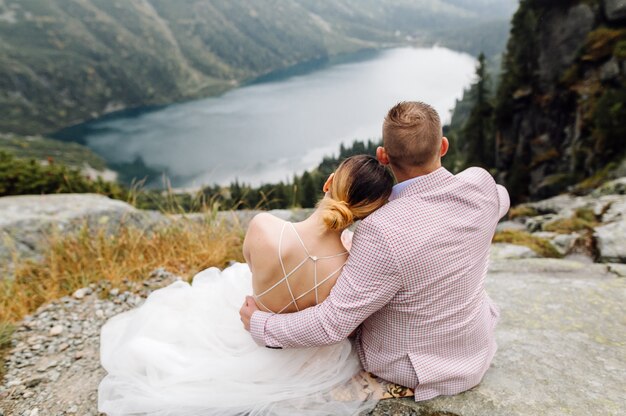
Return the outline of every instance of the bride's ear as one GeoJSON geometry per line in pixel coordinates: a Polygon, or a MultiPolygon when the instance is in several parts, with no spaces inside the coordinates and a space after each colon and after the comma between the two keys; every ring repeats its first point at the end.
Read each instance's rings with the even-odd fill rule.
{"type": "Polygon", "coordinates": [[[322,189],[324,193],[328,192],[332,183],[334,177],[334,173],[331,173],[328,178],[324,184],[322,189]]]}

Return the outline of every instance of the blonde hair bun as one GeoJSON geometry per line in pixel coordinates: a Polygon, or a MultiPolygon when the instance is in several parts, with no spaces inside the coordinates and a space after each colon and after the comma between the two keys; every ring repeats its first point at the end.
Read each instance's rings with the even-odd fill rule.
{"type": "Polygon", "coordinates": [[[368,155],[356,155],[345,159],[335,171],[325,197],[321,199],[318,206],[324,223],[329,230],[342,230],[353,224],[355,220],[360,220],[366,217],[385,203],[390,195],[394,180],[390,171],[373,157],[368,155]]]}
{"type": "Polygon", "coordinates": [[[354,223],[355,217],[348,203],[344,201],[340,201],[330,198],[326,198],[323,200],[322,217],[324,222],[329,229],[336,230],[344,229],[354,223]]]}

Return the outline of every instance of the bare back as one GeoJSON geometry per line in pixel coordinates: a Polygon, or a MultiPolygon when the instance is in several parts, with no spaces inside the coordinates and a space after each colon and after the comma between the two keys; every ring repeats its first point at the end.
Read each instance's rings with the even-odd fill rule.
{"type": "Polygon", "coordinates": [[[320,235],[300,223],[294,224],[284,221],[269,214],[260,214],[252,221],[244,242],[244,254],[251,270],[254,295],[258,305],[263,310],[276,313],[285,313],[294,312],[313,306],[322,301],[328,296],[347,259],[347,252],[342,244],[339,233],[328,233],[320,235]]]}

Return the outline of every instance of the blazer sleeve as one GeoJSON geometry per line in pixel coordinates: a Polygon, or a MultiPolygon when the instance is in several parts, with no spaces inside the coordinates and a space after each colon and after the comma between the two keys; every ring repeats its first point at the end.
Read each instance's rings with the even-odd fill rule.
{"type": "Polygon", "coordinates": [[[290,348],[320,346],[339,342],[343,340],[367,318],[387,304],[402,287],[402,282],[389,241],[380,227],[373,223],[368,218],[360,224],[354,235],[353,244],[349,259],[328,298],[318,305],[296,313],[278,315],[265,312],[255,312],[251,319],[251,333],[257,344],[273,348],[290,348]]]}
{"type": "Polygon", "coordinates": [[[508,192],[504,186],[500,185],[496,185],[499,203],[499,219],[505,216],[508,211],[510,207],[510,200],[508,192]]]}

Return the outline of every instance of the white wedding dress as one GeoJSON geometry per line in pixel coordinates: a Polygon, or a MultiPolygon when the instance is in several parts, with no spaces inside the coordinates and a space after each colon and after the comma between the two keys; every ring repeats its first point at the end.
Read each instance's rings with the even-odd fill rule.
{"type": "Polygon", "coordinates": [[[247,264],[237,263],[223,270],[209,268],[197,274],[191,284],[180,281],[153,292],[140,307],[111,318],[101,330],[101,363],[108,373],[99,386],[98,408],[109,416],[133,415],[172,416],[237,415],[352,415],[373,408],[376,401],[345,392],[358,391],[358,381],[351,378],[360,371],[360,364],[349,340],[334,345],[311,348],[277,350],[258,346],[243,327],[238,313],[245,296],[252,294],[251,273],[247,264]]]}

